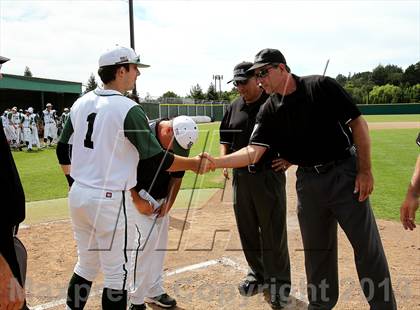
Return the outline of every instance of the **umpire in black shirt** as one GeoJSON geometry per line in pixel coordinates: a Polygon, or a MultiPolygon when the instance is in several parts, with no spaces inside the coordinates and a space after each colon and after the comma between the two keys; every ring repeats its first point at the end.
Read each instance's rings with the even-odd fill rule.
{"type": "MultiPolygon", "coordinates": [[[[22,280],[15,250],[13,235],[14,227],[24,220],[25,216],[25,197],[18,173],[8,144],[3,130],[0,130],[0,182],[2,186],[0,190],[0,194],[2,198],[2,213],[0,217],[0,309],[21,309],[24,305],[24,292],[22,288],[22,280]]],[[[0,67],[10,59],[0,56],[0,67]]]]}
{"type": "MultiPolygon", "coordinates": [[[[273,161],[277,156],[272,150],[268,150],[256,164],[233,169],[234,210],[242,246],[249,268],[248,275],[239,286],[240,293],[247,296],[254,295],[263,284],[270,284],[271,295],[270,302],[273,307],[278,308],[286,299],[290,292],[290,262],[287,244],[286,209],[285,174],[283,170],[277,171],[271,167],[273,161]]],[[[269,96],[259,87],[252,72],[246,71],[254,65],[250,62],[242,62],[234,67],[234,78],[227,83],[233,82],[240,95],[227,109],[220,126],[220,150],[222,156],[238,150],[248,145],[251,134],[254,127],[257,113],[269,96]]],[[[227,170],[224,170],[225,177],[228,177],[227,170]]]]}
{"type": "Polygon", "coordinates": [[[271,96],[257,116],[257,124],[250,141],[250,145],[233,154],[213,159],[216,167],[238,167],[257,161],[268,148],[278,151],[285,160],[298,166],[296,187],[298,200],[298,216],[304,248],[308,290],[309,309],[333,309],[338,299],[337,222],[341,226],[353,247],[356,267],[362,289],[371,309],[378,310],[397,309],[387,262],[373,213],[368,198],[373,189],[373,178],[371,170],[369,131],[366,122],[351,98],[335,80],[322,76],[311,76],[301,77],[291,74],[284,57],[279,50],[265,48],[256,55],[254,65],[250,70],[254,70],[257,79],[271,96]]]}

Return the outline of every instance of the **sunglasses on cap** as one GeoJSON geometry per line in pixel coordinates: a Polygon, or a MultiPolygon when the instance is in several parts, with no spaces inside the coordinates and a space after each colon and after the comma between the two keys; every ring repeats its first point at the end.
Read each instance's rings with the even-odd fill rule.
{"type": "Polygon", "coordinates": [[[233,81],[233,85],[236,87],[240,85],[244,86],[245,85],[247,84],[249,80],[244,80],[242,81],[233,81]]]}
{"type": "Polygon", "coordinates": [[[257,78],[264,78],[268,75],[270,70],[275,68],[279,65],[275,64],[270,65],[272,66],[266,67],[262,69],[257,73],[255,74],[257,78]]]}

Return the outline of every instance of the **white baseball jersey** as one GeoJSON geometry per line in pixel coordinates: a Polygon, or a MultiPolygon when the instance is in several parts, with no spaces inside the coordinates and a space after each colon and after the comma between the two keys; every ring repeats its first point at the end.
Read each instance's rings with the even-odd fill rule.
{"type": "Polygon", "coordinates": [[[50,110],[46,109],[44,110],[43,111],[43,119],[45,124],[55,123],[55,115],[56,111],[54,110],[50,110]]]}
{"type": "Polygon", "coordinates": [[[22,121],[23,128],[30,128],[32,121],[31,117],[30,115],[26,116],[28,115],[23,115],[23,123],[22,121]]]}
{"type": "Polygon", "coordinates": [[[9,125],[9,123],[6,115],[2,115],[1,118],[2,122],[2,126],[5,127],[9,125]]]}
{"type": "Polygon", "coordinates": [[[61,116],[61,120],[63,127],[65,123],[69,117],[70,113],[63,112],[61,116]]]}
{"type": "Polygon", "coordinates": [[[72,132],[72,150],[71,175],[77,183],[94,188],[112,190],[127,190],[133,188],[136,184],[136,170],[139,158],[148,158],[162,152],[160,145],[150,130],[145,114],[141,107],[131,100],[123,96],[118,91],[97,89],[88,93],[77,100],[71,109],[69,121],[67,121],[59,142],[68,143],[72,132]]]}
{"type": "Polygon", "coordinates": [[[20,124],[21,122],[21,114],[17,112],[15,113],[11,112],[9,115],[9,119],[11,123],[11,125],[16,125],[16,126],[20,124]]]}
{"type": "Polygon", "coordinates": [[[36,127],[38,121],[38,117],[37,114],[33,113],[28,116],[31,118],[31,123],[32,127],[36,127]]]}

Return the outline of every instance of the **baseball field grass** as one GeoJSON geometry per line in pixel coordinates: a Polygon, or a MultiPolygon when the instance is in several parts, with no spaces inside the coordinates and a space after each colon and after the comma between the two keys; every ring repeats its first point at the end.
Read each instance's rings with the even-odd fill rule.
{"type": "Polygon", "coordinates": [[[364,118],[369,122],[419,122],[420,124],[420,115],[418,114],[407,114],[403,115],[364,115],[364,118]]]}
{"type": "MultiPolygon", "coordinates": [[[[395,220],[399,218],[398,210],[405,193],[419,150],[415,143],[419,129],[389,129],[385,130],[371,130],[372,146],[372,161],[375,180],[375,190],[371,198],[372,204],[376,215],[380,218],[395,220]]],[[[14,152],[14,157],[25,189],[26,199],[29,202],[67,197],[67,185],[56,158],[54,149],[48,149],[43,151],[31,153],[21,152],[14,152]]],[[[191,155],[196,155],[204,150],[214,154],[219,154],[218,123],[200,124],[200,138],[191,151],[191,155]]],[[[191,172],[187,172],[182,183],[182,189],[213,189],[222,188],[224,184],[224,179],[220,170],[202,176],[198,176],[191,172]]],[[[185,197],[190,197],[189,191],[185,191],[185,197]]],[[[405,121],[413,121],[407,117],[405,121]]],[[[39,212],[45,214],[49,212],[39,212]]]]}

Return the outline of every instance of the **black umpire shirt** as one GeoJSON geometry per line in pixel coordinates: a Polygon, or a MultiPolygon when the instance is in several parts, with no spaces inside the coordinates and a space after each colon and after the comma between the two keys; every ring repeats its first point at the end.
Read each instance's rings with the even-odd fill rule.
{"type": "MultiPolygon", "coordinates": [[[[185,171],[171,172],[159,170],[161,164],[161,160],[156,160],[156,157],[151,157],[151,158],[139,161],[137,169],[137,184],[135,188],[137,192],[144,189],[151,194],[153,198],[158,199],[162,199],[168,197],[169,183],[171,178],[183,178],[185,171]]],[[[167,119],[161,119],[154,122],[149,123],[152,132],[158,137],[157,131],[159,123],[163,120],[169,120],[167,119]]],[[[162,145],[160,146],[164,149],[162,145]]]]}
{"type": "Polygon", "coordinates": [[[17,170],[8,144],[3,130],[0,130],[0,185],[1,183],[0,194],[2,198],[2,207],[0,219],[0,227],[10,229],[24,220],[25,216],[25,198],[19,175],[17,170]]]}
{"type": "Polygon", "coordinates": [[[347,124],[362,115],[347,92],[332,78],[320,76],[312,76],[300,77],[293,75],[297,85],[297,90],[286,96],[278,94],[272,94],[257,116],[257,124],[251,139],[250,144],[260,145],[269,147],[280,153],[281,157],[296,165],[305,166],[313,166],[348,157],[348,149],[354,144],[351,131],[347,124]]]}
{"type": "MultiPolygon", "coordinates": [[[[260,109],[269,97],[264,91],[256,102],[246,104],[242,96],[233,101],[228,107],[221,122],[220,129],[220,143],[229,145],[229,153],[236,151],[248,145],[250,140],[250,137],[255,126],[256,117],[260,109]]],[[[277,157],[270,149],[268,152],[265,152],[264,156],[260,159],[259,164],[271,162],[271,160],[277,157]]]]}

